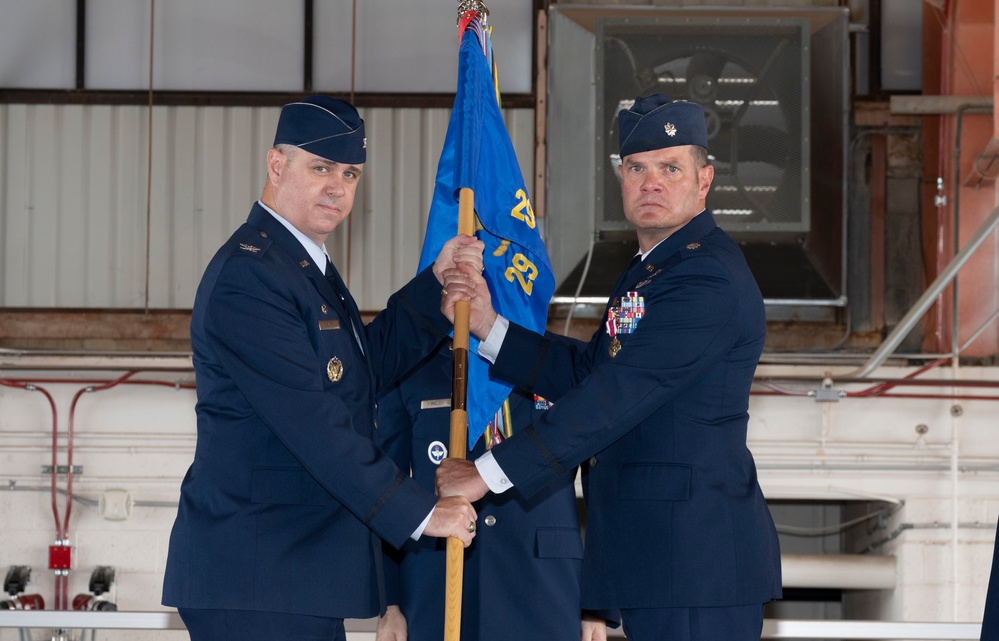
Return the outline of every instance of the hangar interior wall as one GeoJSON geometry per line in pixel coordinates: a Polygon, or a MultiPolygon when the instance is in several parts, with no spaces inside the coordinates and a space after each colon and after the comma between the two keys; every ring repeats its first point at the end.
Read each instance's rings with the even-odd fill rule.
{"type": "MultiPolygon", "coordinates": [[[[783,554],[844,555],[859,561],[853,579],[864,580],[864,558],[894,556],[896,565],[895,589],[846,589],[838,601],[785,601],[772,606],[767,617],[912,621],[981,621],[999,505],[994,488],[999,480],[999,441],[995,437],[995,401],[931,398],[938,395],[980,396],[978,388],[961,388],[961,379],[999,385],[999,368],[965,368],[935,374],[956,384],[920,390],[921,398],[880,398],[860,396],[869,384],[833,384],[849,396],[831,403],[807,395],[807,387],[786,386],[776,395],[772,386],[759,383],[751,400],[749,443],[759,467],[761,483],[781,533],[783,554]]],[[[0,386],[0,570],[16,564],[33,567],[30,592],[52,602],[55,578],[48,569],[48,547],[54,543],[55,531],[49,473],[42,470],[52,462],[53,424],[57,431],[57,461],[66,465],[69,423],[73,425],[74,502],[69,520],[69,538],[74,550],[74,568],[69,577],[69,595],[86,592],[91,570],[98,565],[115,566],[117,582],[109,597],[122,610],[162,610],[159,599],[169,533],[176,510],[179,484],[193,456],[195,437],[193,374],[180,363],[178,371],[145,371],[110,389],[80,393],[97,382],[117,379],[122,372],[5,371],[5,381],[35,381],[36,391],[0,386]],[[122,505],[123,491],[132,504],[124,520],[114,507],[122,505]],[[48,402],[43,390],[52,396],[56,417],[48,402]]],[[[99,638],[145,640],[180,638],[176,632],[104,631],[99,638]]],[[[816,375],[810,367],[761,366],[761,380],[816,375]]],[[[889,366],[876,374],[898,380],[913,371],[889,366]]],[[[66,496],[58,494],[54,511],[64,518],[66,496]]],[[[17,630],[0,630],[0,641],[17,640],[17,630]]],[[[56,487],[66,489],[66,476],[59,476],[56,487]]],[[[822,586],[821,575],[804,584],[822,586]]],[[[363,630],[371,622],[354,622],[354,628],[363,630]]]]}

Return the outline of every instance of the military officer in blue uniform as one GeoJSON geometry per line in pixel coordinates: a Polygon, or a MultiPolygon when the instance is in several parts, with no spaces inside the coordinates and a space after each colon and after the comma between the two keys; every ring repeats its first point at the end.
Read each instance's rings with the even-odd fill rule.
{"type": "MultiPolygon", "coordinates": [[[[581,614],[579,586],[583,553],[575,491],[573,467],[529,499],[515,493],[487,496],[475,506],[479,517],[477,539],[465,552],[462,586],[461,638],[479,641],[508,641],[512,639],[556,641],[606,640],[603,613],[581,614]]],[[[420,484],[432,492],[437,466],[446,455],[450,437],[450,407],[452,368],[450,341],[446,341],[434,355],[379,399],[379,443],[401,469],[408,470],[420,484]]],[[[390,606],[387,615],[380,620],[377,641],[439,641],[444,638],[446,562],[446,550],[443,540],[422,539],[408,542],[399,550],[387,547],[386,570],[390,606]]],[[[544,398],[513,392],[469,454],[474,458],[525,426],[536,422],[551,406],[544,398]]]]}
{"type": "Polygon", "coordinates": [[[610,294],[605,323],[587,344],[552,334],[538,335],[495,315],[482,289],[486,286],[471,266],[445,272],[447,289],[467,287],[481,291],[473,303],[472,333],[484,340],[479,353],[494,361],[489,373],[554,401],[551,411],[473,462],[448,459],[438,469],[438,488],[442,496],[461,492],[475,501],[487,492],[511,491],[530,498],[575,465],[588,460],[587,521],[582,590],[583,608],[620,608],[625,634],[633,641],[750,641],[761,635],[764,604],[781,596],[780,557],[776,531],[758,481],[753,457],[746,446],[749,392],[765,336],[765,312],[761,294],[737,244],[716,225],[705,204],[715,170],[707,161],[707,136],[703,111],[697,104],[657,95],[639,99],[619,116],[622,196],[626,217],[636,228],[640,253],[610,294]]]}
{"type": "Polygon", "coordinates": [[[163,604],[177,607],[194,641],[301,639],[345,640],[343,618],[371,618],[385,607],[380,537],[396,547],[411,539],[451,535],[468,544],[474,535],[475,509],[465,500],[439,499],[410,479],[376,446],[374,428],[375,394],[425,357],[450,331],[450,322],[440,311],[442,271],[458,258],[474,260],[482,244],[469,237],[449,240],[435,263],[390,298],[386,309],[366,326],[324,248],[325,237],[349,215],[366,157],[363,122],[352,104],[322,96],[310,96],[282,108],[272,149],[267,154],[268,186],[244,223],[219,250],[206,269],[192,310],[191,335],[197,384],[197,444],[193,462],[182,483],[179,509],[171,536],[164,581],[163,604]]]}

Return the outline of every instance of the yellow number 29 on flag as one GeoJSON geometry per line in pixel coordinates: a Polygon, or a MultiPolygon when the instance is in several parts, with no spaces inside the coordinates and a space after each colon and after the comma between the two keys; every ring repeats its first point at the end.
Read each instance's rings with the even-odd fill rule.
{"type": "Polygon", "coordinates": [[[518,199],[518,203],[511,211],[511,216],[515,218],[523,221],[527,224],[529,228],[534,229],[536,225],[535,217],[532,206],[526,192],[522,189],[518,189],[515,195],[518,199]]]}
{"type": "Polygon", "coordinates": [[[534,281],[538,275],[538,270],[534,263],[521,253],[516,253],[512,259],[512,265],[505,270],[505,277],[510,283],[518,281],[521,287],[526,294],[530,296],[532,292],[534,281]]]}

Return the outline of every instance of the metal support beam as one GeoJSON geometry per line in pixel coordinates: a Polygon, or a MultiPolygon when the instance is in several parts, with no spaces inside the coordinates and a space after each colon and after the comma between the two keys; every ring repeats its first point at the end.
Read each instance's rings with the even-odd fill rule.
{"type": "Polygon", "coordinates": [[[955,96],[951,95],[937,96],[913,95],[895,95],[890,97],[890,111],[894,114],[925,115],[956,114],[960,107],[993,108],[993,96],[955,96]]]}
{"type": "Polygon", "coordinates": [[[906,336],[915,326],[945,288],[950,284],[973,253],[982,245],[985,240],[999,225],[999,208],[996,208],[983,222],[966,244],[954,257],[901,320],[861,369],[844,374],[845,377],[863,378],[868,376],[890,356],[906,336]]]}

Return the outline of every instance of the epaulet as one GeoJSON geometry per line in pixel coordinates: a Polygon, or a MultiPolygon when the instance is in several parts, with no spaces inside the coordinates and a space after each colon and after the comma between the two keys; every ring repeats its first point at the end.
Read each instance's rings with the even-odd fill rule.
{"type": "Polygon", "coordinates": [[[232,250],[233,254],[258,256],[262,256],[273,243],[265,231],[256,228],[245,224],[233,238],[233,246],[232,250]]]}
{"type": "Polygon", "coordinates": [[[706,243],[702,241],[693,241],[680,248],[678,251],[678,260],[684,260],[703,256],[707,256],[712,254],[710,243],[706,243]]]}
{"type": "Polygon", "coordinates": [[[240,242],[237,248],[245,252],[250,252],[251,254],[255,254],[262,251],[262,248],[255,245],[240,242]]]}

